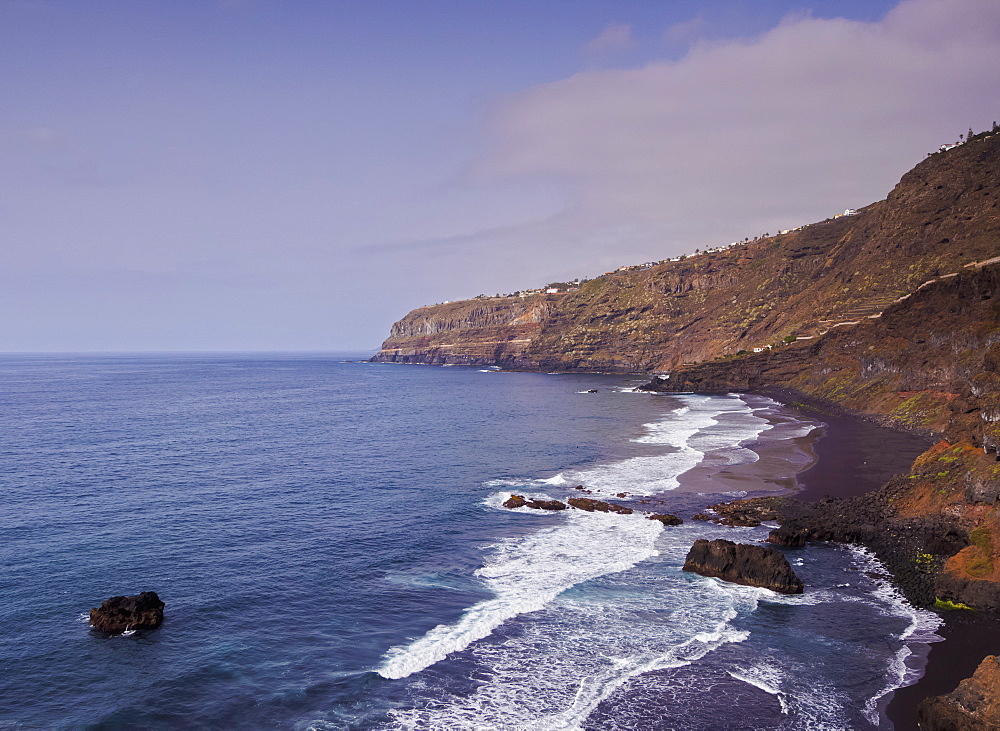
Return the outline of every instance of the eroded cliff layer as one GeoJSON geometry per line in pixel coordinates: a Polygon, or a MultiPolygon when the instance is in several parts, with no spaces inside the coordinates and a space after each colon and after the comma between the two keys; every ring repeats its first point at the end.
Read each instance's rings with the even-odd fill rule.
{"type": "Polygon", "coordinates": [[[460,301],[418,308],[393,325],[390,336],[383,344],[376,360],[384,362],[441,364],[489,365],[522,361],[527,347],[538,333],[555,297],[537,295],[529,297],[494,297],[460,301]]]}
{"type": "Polygon", "coordinates": [[[961,270],[965,264],[1000,255],[1000,135],[989,135],[927,158],[905,175],[887,198],[849,215],[809,225],[788,233],[664,263],[646,269],[607,274],[583,284],[578,291],[552,296],[486,298],[420,308],[398,321],[376,357],[379,361],[487,364],[523,369],[641,371],[665,370],[782,342],[793,337],[806,338],[871,317],[933,278],[961,270]]]}
{"type": "Polygon", "coordinates": [[[648,385],[650,390],[703,392],[784,388],[903,426],[938,435],[941,441],[918,458],[909,471],[872,494],[790,510],[783,516],[780,540],[831,540],[865,543],[888,565],[911,600],[923,604],[939,601],[1000,613],[1000,347],[1000,263],[965,268],[958,276],[941,278],[887,309],[880,318],[830,332],[817,340],[746,357],[685,367],[648,385]]]}

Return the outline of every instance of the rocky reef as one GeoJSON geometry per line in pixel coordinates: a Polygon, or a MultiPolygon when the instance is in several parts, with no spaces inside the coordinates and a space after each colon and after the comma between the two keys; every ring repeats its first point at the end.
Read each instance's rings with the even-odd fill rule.
{"type": "Polygon", "coordinates": [[[132,596],[117,596],[105,600],[99,608],[91,608],[89,615],[89,622],[91,627],[96,630],[110,633],[119,634],[130,630],[153,629],[159,626],[163,621],[164,604],[155,592],[148,591],[132,596]]]}
{"type": "Polygon", "coordinates": [[[567,502],[575,508],[589,512],[612,512],[622,514],[633,514],[633,509],[613,503],[587,498],[570,498],[567,502]]]}
{"type": "Polygon", "coordinates": [[[522,507],[526,507],[534,509],[553,511],[563,510],[567,509],[567,505],[559,500],[530,499],[520,495],[512,495],[503,504],[504,508],[514,509],[522,507]]]}
{"type": "Polygon", "coordinates": [[[782,497],[762,497],[717,504],[708,506],[707,511],[693,515],[694,519],[735,527],[757,527],[764,521],[772,521],[778,519],[779,514],[778,509],[782,502],[782,497]]]}
{"type": "Polygon", "coordinates": [[[683,570],[743,585],[766,588],[779,593],[798,594],[803,592],[803,583],[794,572],[781,552],[772,547],[737,543],[721,539],[714,540],[698,539],[693,545],[686,558],[683,570]]]}
{"type": "Polygon", "coordinates": [[[1000,728],[1000,659],[990,654],[981,663],[972,677],[962,680],[954,691],[945,695],[926,698],[918,706],[919,728],[923,731],[989,731],[1000,728]]]}

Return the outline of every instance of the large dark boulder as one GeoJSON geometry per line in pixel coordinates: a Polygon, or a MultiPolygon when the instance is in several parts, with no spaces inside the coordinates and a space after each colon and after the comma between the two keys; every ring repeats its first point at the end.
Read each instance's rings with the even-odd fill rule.
{"type": "Polygon", "coordinates": [[[612,503],[588,498],[571,498],[567,501],[572,507],[589,512],[611,512],[628,515],[633,513],[633,510],[627,507],[612,503]]]}
{"type": "Polygon", "coordinates": [[[683,570],[748,586],[761,587],[785,594],[798,594],[803,592],[803,583],[794,572],[781,552],[770,546],[738,544],[723,539],[715,540],[697,539],[687,555],[683,570]]]}
{"type": "Polygon", "coordinates": [[[985,658],[972,676],[961,681],[956,689],[947,695],[928,697],[917,706],[919,728],[923,731],[988,731],[1000,728],[1000,662],[996,656],[990,655],[985,658]]]}
{"type": "Polygon", "coordinates": [[[143,592],[134,596],[118,596],[105,600],[99,608],[91,608],[90,613],[90,626],[96,630],[113,633],[121,633],[129,630],[148,629],[156,628],[162,623],[164,604],[155,592],[143,592]]]}

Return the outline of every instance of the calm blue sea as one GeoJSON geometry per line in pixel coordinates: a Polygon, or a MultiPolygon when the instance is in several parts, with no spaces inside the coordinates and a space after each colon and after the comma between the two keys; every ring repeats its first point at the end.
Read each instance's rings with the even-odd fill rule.
{"type": "Polygon", "coordinates": [[[867,555],[832,546],[813,546],[787,554],[808,587],[801,597],[786,597],[680,572],[686,551],[699,536],[761,541],[768,529],[726,528],[690,520],[674,529],[634,516],[502,509],[510,492],[564,499],[581,483],[605,498],[625,491],[636,508],[690,514],[725,495],[700,495],[678,476],[754,464],[763,446],[773,450],[769,469],[790,474],[801,467],[782,446],[816,426],[761,397],[651,395],[630,392],[636,382],[622,376],[503,373],[486,369],[351,363],[332,355],[51,356],[0,356],[0,728],[577,729],[779,729],[888,727],[879,712],[892,689],[911,679],[916,649],[935,627],[933,616],[908,608],[867,555]],[[89,630],[85,613],[107,597],[155,590],[166,603],[166,621],[158,630],[112,637],[89,630]]]}

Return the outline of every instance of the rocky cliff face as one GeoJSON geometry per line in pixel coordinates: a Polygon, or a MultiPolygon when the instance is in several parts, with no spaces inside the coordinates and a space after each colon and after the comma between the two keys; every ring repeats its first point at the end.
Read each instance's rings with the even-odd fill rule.
{"type": "Polygon", "coordinates": [[[1000,727],[1000,660],[991,654],[985,658],[972,677],[962,680],[956,689],[949,694],[926,699],[918,706],[919,728],[925,731],[989,731],[1000,727]]]}
{"type": "Polygon", "coordinates": [[[377,359],[410,362],[469,363],[552,370],[670,370],[670,378],[649,384],[652,390],[730,391],[779,387],[936,436],[942,440],[917,460],[909,474],[858,500],[802,509],[788,516],[793,533],[786,540],[846,540],[870,544],[901,580],[911,599],[923,604],[939,600],[1000,612],[1000,205],[1000,133],[930,156],[905,175],[887,198],[857,213],[807,226],[795,232],[636,271],[601,276],[568,295],[530,299],[500,298],[421,308],[397,323],[377,359]],[[772,348],[754,355],[744,352],[765,346],[772,348]]]}
{"type": "Polygon", "coordinates": [[[390,336],[383,344],[377,358],[381,362],[480,365],[519,362],[532,339],[536,336],[556,297],[539,295],[528,297],[496,297],[461,301],[416,309],[393,325],[390,336]]]}
{"type": "Polygon", "coordinates": [[[973,267],[928,285],[886,310],[881,317],[852,327],[835,329],[818,339],[743,358],[717,361],[677,370],[668,379],[651,382],[650,391],[719,391],[783,387],[901,426],[938,434],[942,440],[916,460],[909,474],[868,495],[789,511],[782,521],[786,533],[775,536],[779,543],[803,540],[836,540],[869,544],[900,580],[910,599],[925,605],[937,599],[1000,612],[1000,468],[997,456],[1000,390],[1000,269],[1000,263],[973,267]]]}
{"type": "Polygon", "coordinates": [[[491,298],[420,308],[396,324],[376,359],[384,361],[487,364],[523,369],[636,371],[667,370],[781,342],[788,336],[808,337],[874,316],[930,279],[961,270],[965,264],[1000,255],[1000,134],[930,156],[904,176],[887,198],[850,215],[812,224],[794,232],[654,266],[650,269],[603,275],[566,295],[530,298],[491,298]]]}

